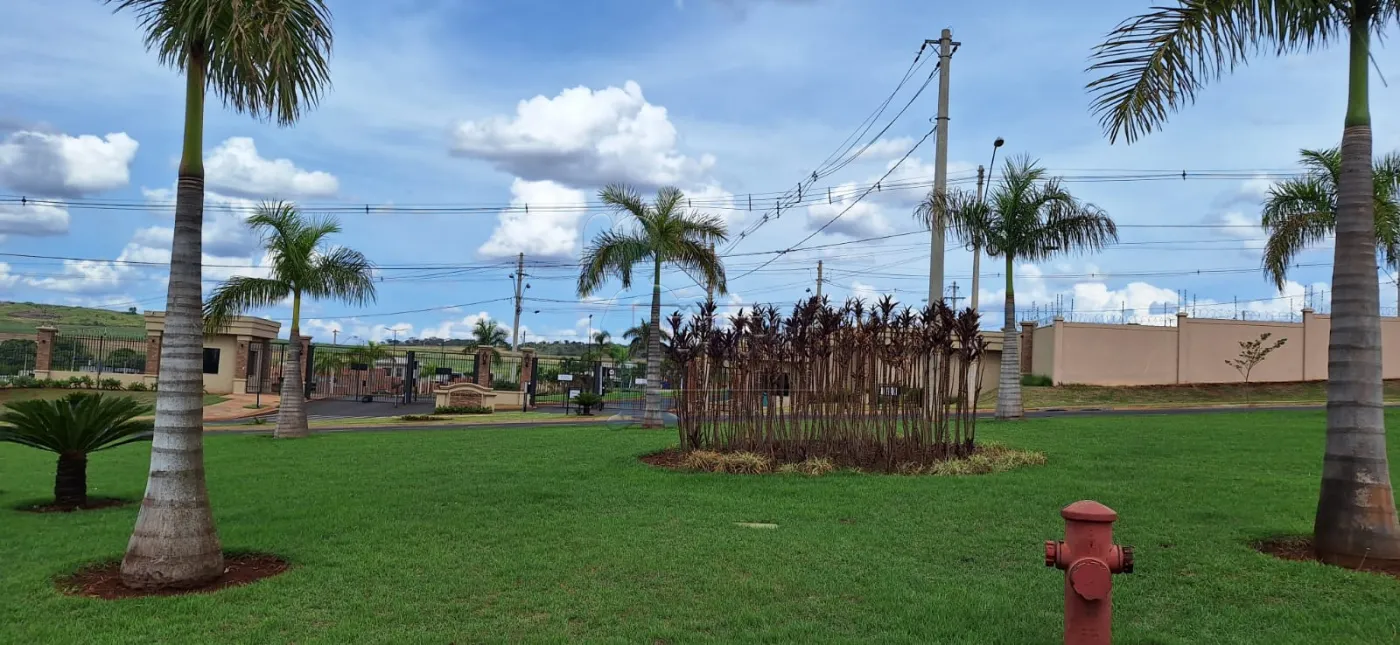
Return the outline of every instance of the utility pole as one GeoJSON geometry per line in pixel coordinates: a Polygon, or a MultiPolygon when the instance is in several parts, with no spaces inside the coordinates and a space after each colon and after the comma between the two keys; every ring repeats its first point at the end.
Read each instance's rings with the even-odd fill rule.
{"type": "Polygon", "coordinates": [[[524,277],[524,255],[522,251],[518,256],[517,270],[515,274],[515,299],[514,320],[512,334],[512,350],[519,350],[519,339],[520,321],[523,308],[522,304],[524,277]]]}
{"type": "Polygon", "coordinates": [[[955,311],[959,300],[965,299],[958,296],[959,287],[955,280],[952,284],[951,289],[952,295],[947,298],[951,302],[951,306],[955,311]]]}
{"type": "MultiPolygon", "coordinates": [[[[707,280],[706,290],[707,294],[707,302],[713,301],[715,286],[713,281],[707,280]]],[[[709,246],[710,253],[713,257],[715,250],[715,246],[713,242],[709,246]]]]}
{"type": "Polygon", "coordinates": [[[823,261],[819,259],[817,266],[816,298],[820,300],[822,296],[823,276],[823,261]]]}
{"type": "Polygon", "coordinates": [[[339,344],[337,343],[338,337],[338,330],[333,329],[333,345],[339,344]]]}
{"type": "MultiPolygon", "coordinates": [[[[951,29],[943,29],[938,41],[926,41],[926,45],[937,42],[939,62],[939,90],[936,121],[936,132],[934,194],[941,197],[946,194],[947,169],[948,127],[950,64],[954,44],[951,29]]],[[[945,242],[944,214],[937,211],[931,227],[931,240],[930,279],[928,298],[930,303],[936,302],[943,294],[945,242]]]]}
{"type": "MultiPolygon", "coordinates": [[[[970,306],[973,311],[977,311],[979,304],[980,274],[980,246],[974,243],[973,252],[973,270],[971,291],[970,298],[970,306]]],[[[979,204],[982,202],[984,193],[985,168],[979,164],[977,175],[977,199],[979,204]]]]}

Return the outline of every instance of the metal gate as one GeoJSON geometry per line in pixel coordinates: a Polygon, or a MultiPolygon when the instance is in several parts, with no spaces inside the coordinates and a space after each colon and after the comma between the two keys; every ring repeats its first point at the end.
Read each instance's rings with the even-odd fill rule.
{"type": "Polygon", "coordinates": [[[581,392],[596,391],[596,378],[593,364],[574,357],[541,356],[536,358],[532,372],[532,384],[529,389],[532,406],[545,409],[554,408],[561,410],[572,407],[571,398],[581,392]]]}
{"type": "Polygon", "coordinates": [[[451,383],[474,380],[476,371],[475,357],[461,353],[461,349],[381,346],[325,346],[316,346],[311,354],[312,374],[308,388],[310,398],[348,400],[364,402],[389,402],[406,404],[431,399],[438,387],[451,383]]]}

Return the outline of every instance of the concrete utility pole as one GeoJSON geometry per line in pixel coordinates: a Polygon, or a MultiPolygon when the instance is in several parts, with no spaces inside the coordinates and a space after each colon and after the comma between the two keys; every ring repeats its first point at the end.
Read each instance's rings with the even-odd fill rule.
{"type": "MultiPolygon", "coordinates": [[[[947,172],[947,154],[948,144],[950,63],[954,44],[950,29],[943,29],[938,41],[925,41],[938,44],[939,68],[939,90],[936,123],[936,133],[934,194],[940,196],[946,194],[947,172]]],[[[930,282],[928,292],[928,303],[935,302],[942,297],[944,277],[945,236],[944,215],[937,211],[931,230],[930,282]]]]}
{"type": "MultiPolygon", "coordinates": [[[[978,311],[979,301],[980,279],[980,245],[974,244],[973,251],[973,264],[972,281],[970,299],[970,306],[974,311],[978,311]]],[[[977,199],[980,204],[983,200],[984,188],[985,168],[979,164],[977,175],[977,199]]]]}
{"type": "Polygon", "coordinates": [[[819,259],[817,266],[817,274],[816,297],[819,301],[822,296],[823,276],[823,261],[819,259]]]}
{"type": "Polygon", "coordinates": [[[512,350],[519,350],[520,324],[521,316],[523,308],[522,303],[523,295],[524,273],[524,255],[522,251],[518,256],[517,270],[515,274],[515,299],[514,320],[512,334],[512,350]]]}

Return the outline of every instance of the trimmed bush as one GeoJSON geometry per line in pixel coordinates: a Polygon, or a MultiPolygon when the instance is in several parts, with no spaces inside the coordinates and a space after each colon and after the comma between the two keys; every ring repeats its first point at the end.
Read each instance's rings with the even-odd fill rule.
{"type": "Polygon", "coordinates": [[[104,390],[118,391],[123,389],[123,384],[120,379],[112,378],[105,378],[98,381],[98,388],[104,390]]]}
{"type": "Polygon", "coordinates": [[[484,406],[445,406],[434,409],[434,414],[443,415],[474,414],[491,414],[495,411],[492,407],[484,406]]]}
{"type": "Polygon", "coordinates": [[[436,421],[443,420],[443,418],[441,417],[429,415],[407,414],[409,415],[402,415],[398,417],[399,421],[406,422],[413,422],[436,421]]]}
{"type": "Polygon", "coordinates": [[[142,392],[149,391],[147,385],[143,382],[134,382],[127,385],[127,390],[134,392],[142,392]]]}
{"type": "Polygon", "coordinates": [[[1049,387],[1054,385],[1051,377],[1044,375],[1030,374],[1022,375],[1020,380],[1022,386],[1035,387],[1049,387]]]}

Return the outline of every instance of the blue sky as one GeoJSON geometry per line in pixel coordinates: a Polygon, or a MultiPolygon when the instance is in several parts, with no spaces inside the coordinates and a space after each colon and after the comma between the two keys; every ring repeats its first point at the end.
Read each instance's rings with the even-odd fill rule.
{"type": "MultiPolygon", "coordinates": [[[[397,1],[342,0],[334,3],[333,89],[293,128],[277,128],[209,103],[205,146],[209,191],[205,238],[208,287],[234,273],[256,274],[262,257],[240,214],[260,199],[293,199],[309,210],[370,206],[370,211],[339,213],[344,233],[335,239],[385,266],[470,265],[458,273],[384,270],[377,303],[357,310],[332,301],[307,306],[305,330],[321,339],[340,329],[340,339],[464,335],[482,314],[510,325],[510,259],[527,252],[531,287],[522,325],[530,338],[577,338],[591,325],[619,333],[644,314],[646,290],[607,285],[597,299],[582,301],[573,293],[571,263],[586,239],[612,225],[604,211],[590,207],[602,182],[622,180],[644,188],[673,183],[742,232],[763,215],[763,196],[749,213],[746,196],[789,190],[821,164],[893,88],[924,41],[948,26],[962,44],[952,64],[950,178],[966,180],[990,156],[992,138],[1006,137],[1000,158],[1027,153],[1066,178],[1145,170],[1237,170],[1229,179],[1069,183],[1071,189],[1124,224],[1121,247],[1017,268],[1019,304],[1073,300],[1077,312],[1160,314],[1183,288],[1199,303],[1247,302],[1258,315],[1282,315],[1301,306],[1305,288],[1327,289],[1328,266],[1296,268],[1284,298],[1257,272],[1163,275],[1196,269],[1253,269],[1258,261],[1258,205],[1273,173],[1295,169],[1298,148],[1333,146],[1339,140],[1346,73],[1340,49],[1257,61],[1210,87],[1162,130],[1132,145],[1109,145],[1088,108],[1086,67],[1090,49],[1118,21],[1148,6],[1149,2],[1076,2],[1072,9],[1029,0],[986,4],[835,0],[673,0],[574,2],[397,1]],[[401,209],[431,205],[500,207],[530,205],[533,212],[410,213],[401,209]],[[1235,226],[1181,229],[1133,228],[1163,223],[1235,226]]],[[[0,252],[104,260],[81,262],[1,257],[0,298],[58,303],[163,309],[164,271],[124,262],[168,259],[171,195],[181,134],[182,81],[145,51],[135,20],[91,0],[11,0],[0,5],[0,24],[24,26],[0,34],[6,81],[0,85],[0,196],[46,200],[22,206],[0,200],[0,252]]],[[[817,259],[827,267],[824,292],[835,297],[888,293],[916,305],[927,290],[928,238],[910,235],[787,255],[732,283],[726,306],[792,302],[815,285],[817,259]]],[[[936,95],[931,87],[866,155],[816,184],[839,195],[872,183],[930,127],[936,95]]],[[[923,189],[876,192],[806,244],[823,245],[915,230],[910,214],[923,189]]],[[[844,208],[839,202],[791,209],[726,250],[732,277],[770,258],[755,253],[792,246],[844,208]]],[[[1392,116],[1398,89],[1372,82],[1376,150],[1400,149],[1392,116]]],[[[1004,281],[1000,261],[984,261],[981,300],[989,318],[999,320],[1004,281]]],[[[933,152],[930,141],[893,172],[890,182],[931,181],[933,152]]],[[[690,303],[704,294],[684,273],[666,274],[667,303],[690,303]]],[[[946,274],[967,294],[972,257],[960,248],[948,253],[946,274]]],[[[1386,48],[1375,54],[1380,71],[1400,79],[1400,55],[1386,48]]],[[[1302,264],[1329,264],[1330,247],[1300,257],[1302,264]]],[[[896,101],[902,104],[931,67],[924,67],[896,101]]],[[[279,306],[255,313],[277,319],[290,315],[279,306]]],[[[1382,289],[1383,306],[1395,306],[1393,289],[1382,289]]]]}

